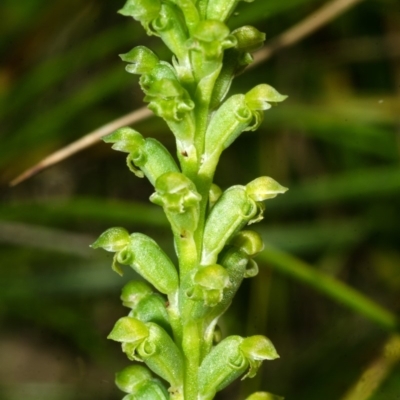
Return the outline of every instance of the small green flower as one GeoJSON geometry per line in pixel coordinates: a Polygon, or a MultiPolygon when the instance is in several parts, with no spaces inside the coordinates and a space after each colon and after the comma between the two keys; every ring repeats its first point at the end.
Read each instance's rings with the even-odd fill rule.
{"type": "Polygon", "coordinates": [[[115,252],[113,269],[122,276],[122,270],[119,264],[131,266],[136,272],[142,276],[158,290],[162,293],[172,295],[179,289],[179,278],[175,266],[154,240],[145,235],[140,233],[136,233],[126,236],[127,232],[124,228],[110,228],[101,235],[92,245],[93,248],[102,248],[108,251],[115,252]]]}
{"type": "Polygon", "coordinates": [[[178,235],[185,237],[188,233],[192,233],[197,228],[199,216],[199,204],[201,197],[192,181],[183,174],[171,172],[163,175],[158,178],[155,185],[156,191],[150,198],[152,202],[163,207],[166,214],[172,226],[173,231],[178,235]]]}
{"type": "Polygon", "coordinates": [[[118,320],[108,337],[110,339],[122,343],[122,348],[130,360],[143,361],[151,370],[171,384],[171,389],[177,391],[181,391],[183,380],[183,363],[182,354],[168,334],[160,327],[156,324],[151,322],[145,323],[131,317],[124,317],[118,320]]]}
{"type": "Polygon", "coordinates": [[[199,268],[195,273],[193,277],[193,287],[186,293],[190,299],[204,302],[204,306],[213,307],[220,303],[223,297],[223,291],[231,285],[228,272],[221,265],[215,264],[199,268]]]}
{"type": "Polygon", "coordinates": [[[260,366],[263,360],[272,360],[278,358],[279,356],[269,339],[263,336],[255,336],[244,338],[237,336],[229,336],[213,348],[203,361],[200,367],[199,374],[200,400],[209,400],[213,399],[216,393],[224,388],[241,375],[249,368],[243,379],[247,377],[253,377],[260,366]]]}
{"type": "Polygon", "coordinates": [[[153,186],[158,177],[168,172],[178,172],[179,169],[169,151],[156,139],[150,138],[145,139],[140,133],[128,127],[124,127],[119,129],[111,134],[104,137],[103,140],[107,143],[114,143],[112,148],[116,150],[129,153],[127,160],[127,164],[129,168],[134,174],[140,178],[146,176],[153,186]]]}
{"type": "Polygon", "coordinates": [[[275,197],[277,194],[284,193],[287,189],[279,184],[271,178],[267,177],[262,177],[256,179],[245,186],[236,185],[230,188],[224,192],[212,209],[208,217],[205,225],[202,257],[201,261],[203,265],[207,265],[216,262],[218,255],[229,239],[237,232],[247,224],[255,223],[262,219],[263,208],[262,201],[275,197]]]}
{"type": "Polygon", "coordinates": [[[149,35],[154,34],[150,26],[151,22],[159,15],[161,8],[161,0],[128,0],[125,4],[123,8],[118,11],[121,14],[125,16],[129,16],[140,22],[143,26],[149,35]]]}

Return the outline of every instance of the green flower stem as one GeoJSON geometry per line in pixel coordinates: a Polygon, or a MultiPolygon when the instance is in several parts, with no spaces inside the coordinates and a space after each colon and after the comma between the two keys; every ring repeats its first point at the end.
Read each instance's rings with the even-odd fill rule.
{"type": "Polygon", "coordinates": [[[169,296],[168,299],[169,303],[167,309],[168,314],[174,338],[174,342],[178,344],[182,342],[183,333],[182,322],[179,307],[179,293],[177,293],[173,296],[169,296]]]}
{"type": "MultiPolygon", "coordinates": [[[[149,369],[169,384],[169,400],[208,400],[239,376],[253,377],[263,361],[279,357],[270,340],[264,336],[243,337],[230,335],[219,343],[217,321],[229,306],[243,279],[255,276],[259,270],[252,257],[262,250],[262,239],[253,231],[241,231],[246,225],[261,221],[264,201],[288,190],[269,177],[260,177],[243,186],[235,186],[223,191],[212,182],[220,155],[244,130],[256,130],[263,118],[263,111],[286,98],[268,85],[262,83],[245,94],[233,96],[223,103],[233,77],[252,61],[250,53],[261,46],[265,36],[255,28],[246,26],[232,32],[224,22],[233,11],[239,0],[128,0],[120,12],[140,22],[148,34],[158,36],[173,53],[171,62],[161,60],[148,48],[140,45],[121,57],[127,64],[126,71],[140,76],[139,82],[150,110],[165,120],[175,137],[180,168],[162,144],[129,128],[124,128],[107,137],[114,149],[128,153],[128,166],[135,175],[148,178],[155,190],[149,201],[162,207],[171,226],[178,260],[178,268],[152,239],[140,233],[131,233],[120,227],[110,228],[92,245],[114,253],[113,270],[122,274],[122,265],[130,266],[153,286],[137,282],[128,285],[123,292],[122,300],[132,311],[117,322],[108,338],[122,343],[122,348],[130,360],[145,363],[149,369]],[[227,49],[232,56],[223,57],[227,49]]],[[[134,367],[125,370],[116,383],[129,394],[125,399],[166,399],[166,388],[145,369],[134,367]]]]}
{"type": "Polygon", "coordinates": [[[183,340],[182,345],[185,363],[184,389],[184,396],[185,400],[197,400],[199,391],[198,374],[200,364],[201,346],[202,338],[200,324],[196,321],[188,321],[183,328],[183,340]]]}

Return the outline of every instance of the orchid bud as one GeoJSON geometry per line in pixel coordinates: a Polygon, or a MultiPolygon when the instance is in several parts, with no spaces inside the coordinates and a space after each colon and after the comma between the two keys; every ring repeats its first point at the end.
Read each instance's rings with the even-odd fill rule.
{"type": "Polygon", "coordinates": [[[104,137],[103,140],[107,143],[114,143],[112,148],[116,150],[129,153],[127,160],[127,164],[132,172],[139,177],[146,176],[153,186],[158,177],[167,172],[178,172],[179,169],[169,151],[156,139],[150,138],[145,139],[140,133],[128,127],[118,129],[113,133],[104,137]]]}
{"type": "Polygon", "coordinates": [[[161,8],[161,0],[128,0],[125,4],[122,9],[117,12],[125,16],[129,16],[140,22],[146,31],[148,35],[154,34],[150,26],[151,22],[159,15],[161,8]]]}
{"type": "Polygon", "coordinates": [[[272,343],[265,336],[254,336],[247,338],[243,338],[239,336],[230,336],[223,340],[211,350],[211,351],[204,359],[199,370],[199,376],[200,398],[203,400],[209,400],[213,399],[216,393],[224,388],[241,375],[250,367],[250,369],[243,379],[248,376],[253,377],[263,360],[271,360],[279,357],[272,343]]]}
{"type": "Polygon", "coordinates": [[[130,365],[118,373],[117,372],[115,382],[118,388],[122,391],[131,395],[125,396],[123,400],[134,400],[138,399],[145,400],[167,400],[169,397],[168,392],[159,380],[152,377],[152,375],[148,369],[140,365],[130,365]]]}
{"type": "Polygon", "coordinates": [[[168,334],[160,327],[156,324],[150,322],[144,323],[134,318],[128,317],[120,318],[107,338],[123,343],[122,348],[130,360],[144,361],[151,370],[171,384],[171,390],[178,390],[182,387],[183,373],[183,361],[181,352],[168,334]]]}
{"type": "Polygon", "coordinates": [[[155,185],[156,191],[150,198],[152,202],[163,207],[175,233],[185,236],[187,232],[193,232],[197,227],[199,216],[199,204],[201,197],[192,181],[183,174],[174,172],[170,172],[163,175],[158,178],[155,185]]]}
{"type": "Polygon", "coordinates": [[[128,316],[138,319],[143,322],[154,322],[170,333],[171,330],[168,313],[166,307],[166,299],[157,293],[154,293],[150,286],[146,283],[141,281],[130,281],[123,287],[121,298],[123,301],[123,305],[132,309],[128,316]]]}

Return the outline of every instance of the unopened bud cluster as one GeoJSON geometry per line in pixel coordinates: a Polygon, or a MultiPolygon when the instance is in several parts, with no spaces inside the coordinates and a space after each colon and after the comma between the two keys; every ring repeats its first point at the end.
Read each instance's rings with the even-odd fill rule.
{"type": "MultiPolygon", "coordinates": [[[[131,310],[126,317],[119,319],[108,337],[120,343],[128,358],[134,362],[116,375],[116,385],[127,394],[123,400],[209,400],[238,377],[254,377],[263,361],[279,357],[270,339],[259,335],[249,337],[231,336],[222,339],[217,323],[229,306],[243,279],[256,276],[259,268],[253,258],[264,248],[259,234],[244,227],[262,220],[265,200],[271,199],[287,190],[270,177],[260,177],[244,185],[236,185],[224,191],[212,182],[221,153],[243,132],[257,129],[263,121],[264,111],[287,98],[267,84],[260,84],[244,94],[237,94],[225,99],[232,81],[253,59],[251,53],[261,47],[266,35],[248,25],[231,31],[225,23],[240,0],[129,0],[119,12],[140,22],[148,34],[158,36],[173,53],[171,62],[160,60],[156,54],[144,46],[136,47],[120,57],[127,63],[126,71],[140,76],[139,81],[149,108],[166,122],[176,139],[177,161],[159,141],[145,137],[127,126],[103,138],[116,150],[127,153],[127,165],[136,176],[147,178],[154,188],[150,201],[162,207],[171,225],[178,262],[177,266],[152,238],[140,233],[130,233],[122,227],[109,228],[91,245],[114,253],[113,269],[121,275],[125,266],[129,266],[144,279],[130,282],[122,289],[121,301],[131,310]]],[[[247,400],[265,400],[279,398],[264,392],[256,392],[247,400]]]]}

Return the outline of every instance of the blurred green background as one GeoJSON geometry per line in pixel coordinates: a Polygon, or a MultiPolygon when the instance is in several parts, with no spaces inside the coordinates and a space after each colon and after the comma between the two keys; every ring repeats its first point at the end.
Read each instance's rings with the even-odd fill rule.
{"type": "MultiPolygon", "coordinates": [[[[258,176],[267,174],[291,189],[286,194],[268,202],[264,221],[255,227],[266,239],[267,251],[258,257],[261,277],[245,282],[221,326],[224,335],[235,333],[246,335],[264,333],[273,340],[282,358],[264,365],[257,379],[239,382],[218,395],[218,399],[244,399],[251,391],[266,390],[292,400],[394,400],[400,398],[400,345],[396,334],[400,304],[400,0],[365,0],[292,47],[284,49],[235,81],[231,92],[245,91],[262,82],[269,83],[290,99],[266,113],[264,124],[256,133],[245,133],[223,154],[215,182],[224,188],[234,184],[244,184],[258,176]]],[[[103,230],[114,225],[152,235],[173,258],[172,239],[161,210],[147,201],[152,191],[150,184],[127,171],[123,155],[100,143],[54,166],[14,188],[7,187],[11,179],[47,155],[108,122],[143,105],[136,77],[127,74],[117,55],[143,43],[168,60],[169,54],[157,39],[146,37],[140,25],[115,13],[124,2],[98,1],[2,0],[1,5],[0,125],[2,142],[0,152],[0,400],[112,400],[124,397],[113,385],[114,373],[129,363],[116,344],[105,339],[117,319],[128,312],[120,304],[119,293],[125,281],[135,276],[128,271],[122,279],[110,270],[111,256],[87,247],[103,230]]],[[[328,2],[319,0],[262,0],[241,4],[238,14],[230,20],[231,27],[252,23],[272,39],[328,2]]],[[[174,152],[173,138],[161,120],[153,118],[134,125],[143,135],[156,137],[174,152]]]]}

